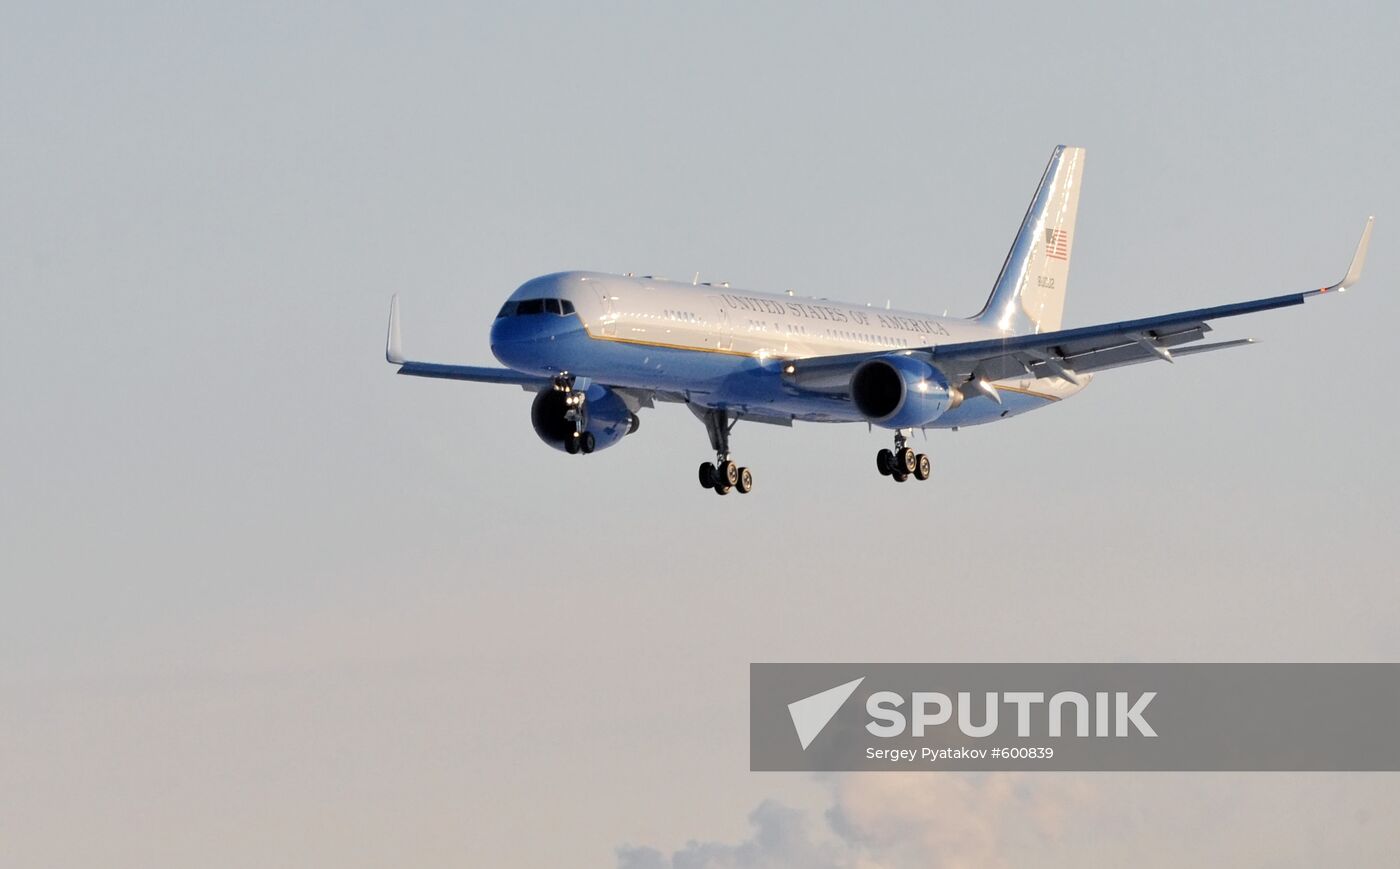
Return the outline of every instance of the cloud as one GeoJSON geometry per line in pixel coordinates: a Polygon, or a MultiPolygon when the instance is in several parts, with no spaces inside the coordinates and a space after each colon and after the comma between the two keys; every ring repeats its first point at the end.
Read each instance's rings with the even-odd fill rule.
{"type": "Polygon", "coordinates": [[[1060,831],[1063,810],[1084,800],[1088,792],[1065,781],[1045,781],[1032,786],[1024,777],[1012,774],[992,775],[869,773],[830,776],[831,803],[820,826],[809,823],[805,813],[770,800],[759,805],[748,817],[754,829],[752,837],[736,844],[693,841],[669,856],[651,847],[619,847],[619,869],[760,869],[799,866],[821,869],[903,869],[907,867],[994,867],[1008,865],[1008,849],[1054,838],[1060,831]]]}
{"type": "Polygon", "coordinates": [[[803,812],[770,800],[749,815],[753,834],[738,843],[690,842],[670,855],[653,847],[617,849],[619,869],[744,869],[797,866],[827,869],[953,869],[963,867],[1130,865],[1165,869],[1200,861],[1203,854],[1217,864],[1307,868],[1318,865],[1391,865],[1400,846],[1400,801],[1393,776],[1336,774],[1161,773],[1133,774],[891,772],[833,775],[820,778],[828,796],[823,812],[803,812]]]}
{"type": "Polygon", "coordinates": [[[691,842],[668,858],[657,849],[624,847],[618,850],[620,869],[763,869],[798,866],[814,869],[845,869],[852,866],[838,843],[816,841],[811,837],[804,813],[768,799],[760,804],[748,817],[755,830],[751,838],[739,844],[691,842]]]}

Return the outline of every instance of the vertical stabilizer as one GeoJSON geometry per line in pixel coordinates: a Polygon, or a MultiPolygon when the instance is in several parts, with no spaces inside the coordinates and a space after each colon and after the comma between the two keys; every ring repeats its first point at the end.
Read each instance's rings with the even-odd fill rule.
{"type": "Polygon", "coordinates": [[[983,311],[973,318],[1010,334],[1033,334],[1061,329],[1070,259],[1075,241],[1075,223],[1085,160],[1085,149],[1060,146],[1056,148],[983,311]]]}

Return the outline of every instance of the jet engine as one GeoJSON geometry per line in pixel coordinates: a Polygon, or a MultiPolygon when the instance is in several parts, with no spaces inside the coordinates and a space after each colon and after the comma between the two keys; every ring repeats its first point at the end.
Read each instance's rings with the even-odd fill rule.
{"type": "Polygon", "coordinates": [[[891,429],[916,428],[929,424],[960,402],[961,394],[951,388],[942,373],[925,361],[906,355],[891,354],[870,359],[855,369],[850,382],[850,392],[855,406],[872,424],[891,429]]]}
{"type": "Polygon", "coordinates": [[[540,439],[553,448],[572,453],[588,453],[614,445],[627,435],[637,430],[640,421],[617,393],[606,387],[594,384],[583,390],[564,391],[552,388],[539,392],[531,405],[531,419],[533,427],[540,439]],[[576,424],[581,418],[582,426],[576,424]]]}

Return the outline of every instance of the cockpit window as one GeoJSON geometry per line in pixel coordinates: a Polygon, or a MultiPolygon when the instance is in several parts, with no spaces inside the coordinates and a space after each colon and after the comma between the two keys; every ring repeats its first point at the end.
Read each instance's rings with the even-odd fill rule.
{"type": "Polygon", "coordinates": [[[571,315],[575,313],[575,307],[571,301],[565,299],[551,298],[541,298],[506,302],[498,314],[498,318],[547,313],[557,315],[571,315]]]}

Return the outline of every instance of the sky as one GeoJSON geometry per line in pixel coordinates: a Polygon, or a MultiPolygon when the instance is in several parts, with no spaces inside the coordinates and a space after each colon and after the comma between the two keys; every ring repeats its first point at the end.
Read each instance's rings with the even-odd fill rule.
{"type": "Polygon", "coordinates": [[[1393,545],[1400,476],[1386,366],[1396,321],[1400,9],[1393,4],[350,4],[0,4],[0,286],[8,325],[0,353],[0,866],[612,866],[655,869],[805,865],[830,867],[1390,864],[1400,849],[1400,778],[1384,774],[761,774],[748,772],[748,663],[756,661],[1392,661],[1400,655],[1393,545]],[[999,425],[928,435],[934,481],[895,487],[873,470],[886,436],[859,426],[736,427],[733,450],[756,474],[754,493],[720,500],[694,484],[695,466],[710,455],[702,425],[675,405],[647,411],[635,438],[583,459],[537,442],[520,389],[398,378],[382,358],[389,294],[399,293],[410,356],[489,365],[488,325],[504,297],[529,277],[566,268],[658,274],[957,315],[980,309],[1051,149],[1060,142],[1089,149],[1065,325],[1084,325],[1314,288],[1340,279],[1366,216],[1378,215],[1364,282],[1344,296],[1218,324],[1218,337],[1256,337],[1257,347],[1101,374],[1076,400],[999,425]]]}

